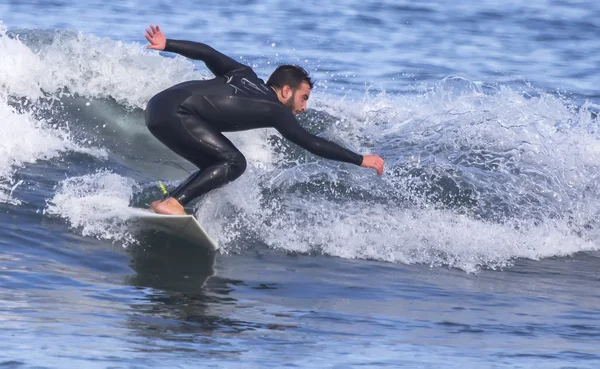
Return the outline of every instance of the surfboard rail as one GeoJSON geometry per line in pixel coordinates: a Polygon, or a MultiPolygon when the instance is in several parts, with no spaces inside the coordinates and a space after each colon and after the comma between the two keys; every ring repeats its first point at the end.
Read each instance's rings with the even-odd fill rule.
{"type": "Polygon", "coordinates": [[[128,208],[126,215],[129,219],[133,219],[138,221],[142,224],[170,233],[187,240],[215,250],[218,248],[218,244],[212,239],[199,223],[193,215],[170,215],[158,214],[151,210],[140,208],[128,208]]]}

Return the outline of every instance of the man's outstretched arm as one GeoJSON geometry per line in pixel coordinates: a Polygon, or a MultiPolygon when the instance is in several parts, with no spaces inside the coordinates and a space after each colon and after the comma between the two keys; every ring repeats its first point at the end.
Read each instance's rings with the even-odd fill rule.
{"type": "Polygon", "coordinates": [[[248,67],[219,52],[206,44],[197,42],[167,39],[158,26],[150,25],[150,28],[146,30],[145,38],[151,43],[146,48],[176,53],[191,59],[203,61],[212,73],[217,76],[221,76],[233,70],[248,67]]]}
{"type": "Polygon", "coordinates": [[[378,175],[383,175],[384,160],[376,155],[370,155],[362,156],[337,144],[314,135],[305,130],[297,121],[291,112],[286,111],[281,119],[275,127],[282,135],[285,138],[316,155],[328,159],[355,164],[364,167],[372,168],[377,170],[378,175]]]}

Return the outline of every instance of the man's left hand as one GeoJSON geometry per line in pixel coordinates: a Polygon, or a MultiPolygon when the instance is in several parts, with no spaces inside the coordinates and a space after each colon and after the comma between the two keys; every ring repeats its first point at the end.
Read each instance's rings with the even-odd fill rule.
{"type": "Polygon", "coordinates": [[[154,26],[150,24],[150,29],[146,29],[145,38],[151,43],[146,47],[149,49],[164,50],[166,46],[166,38],[160,29],[158,25],[154,26]]]}
{"type": "Polygon", "coordinates": [[[365,155],[367,156],[363,156],[363,160],[361,166],[364,167],[372,168],[376,169],[379,176],[383,175],[384,164],[384,160],[380,157],[376,155],[365,155]]]}

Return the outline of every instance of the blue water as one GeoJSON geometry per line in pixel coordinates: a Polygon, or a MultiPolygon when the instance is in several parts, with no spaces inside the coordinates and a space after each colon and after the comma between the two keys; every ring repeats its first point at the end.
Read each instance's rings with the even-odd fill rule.
{"type": "Polygon", "coordinates": [[[596,368],[600,366],[599,254],[600,72],[600,4],[592,1],[402,1],[286,2],[282,1],[170,2],[151,0],[110,3],[95,1],[11,1],[0,4],[0,366],[4,368],[262,368],[266,367],[333,368],[596,368]],[[182,80],[211,78],[202,63],[145,49],[144,27],[158,23],[168,37],[201,41],[254,67],[265,80],[278,63],[301,63],[318,80],[307,113],[298,118],[307,129],[362,153],[377,153],[386,160],[385,176],[350,165],[319,159],[285,141],[270,129],[228,135],[249,160],[248,170],[240,179],[206,196],[193,206],[195,215],[220,246],[214,255],[178,238],[138,226],[122,215],[127,205],[144,206],[159,196],[156,179],[176,185],[193,167],[164,148],[145,129],[142,110],[152,95],[182,80]]]}

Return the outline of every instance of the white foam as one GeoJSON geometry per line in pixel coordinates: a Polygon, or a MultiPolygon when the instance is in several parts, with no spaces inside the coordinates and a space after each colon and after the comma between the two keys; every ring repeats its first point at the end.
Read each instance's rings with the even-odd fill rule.
{"type": "Polygon", "coordinates": [[[78,230],[82,235],[115,241],[122,241],[124,246],[135,241],[126,222],[127,218],[125,214],[134,193],[141,188],[132,180],[109,171],[101,171],[93,174],[75,177],[64,180],[60,183],[54,197],[49,200],[45,213],[52,215],[59,216],[67,220],[71,228],[78,230]]]}
{"type": "Polygon", "coordinates": [[[398,97],[378,96],[365,98],[362,102],[339,100],[322,96],[315,107],[336,117],[338,121],[327,128],[329,134],[354,143],[358,150],[378,152],[388,160],[387,175],[380,179],[359,168],[337,170],[335,166],[311,164],[285,169],[274,168],[246,173],[241,179],[207,196],[197,212],[203,223],[213,232],[225,251],[238,249],[250,233],[271,247],[292,251],[316,252],[348,258],[365,258],[397,262],[452,266],[471,272],[483,266],[493,268],[510,266],[516,257],[536,259],[599,249],[600,234],[596,220],[600,207],[593,199],[599,196],[597,164],[600,160],[598,122],[585,107],[574,107],[566,100],[545,93],[529,98],[509,87],[500,87],[491,93],[483,93],[479,85],[463,80],[449,79],[417,96],[398,97]],[[474,207],[445,208],[421,194],[410,192],[415,180],[426,181],[431,175],[442,172],[460,188],[473,190],[474,207]],[[369,202],[334,193],[337,182],[372,194],[377,200],[369,202]],[[324,179],[331,184],[322,193],[292,187],[324,179]],[[412,200],[402,204],[386,203],[385,196],[392,198],[398,194],[407,196],[412,200]],[[425,174],[419,179],[407,177],[408,170],[418,168],[425,174]],[[482,220],[481,215],[493,205],[499,205],[489,220],[482,220]]]}
{"type": "Polygon", "coordinates": [[[559,228],[565,224],[546,224],[536,227],[526,227],[516,230],[513,224],[498,224],[480,221],[449,211],[436,210],[398,209],[387,206],[359,203],[353,203],[351,207],[346,204],[341,206],[330,203],[321,203],[318,208],[306,202],[301,205],[313,208],[303,212],[302,207],[296,206],[277,216],[278,221],[275,227],[264,229],[267,241],[272,247],[303,252],[319,251],[325,254],[348,258],[361,258],[408,263],[423,263],[433,266],[446,265],[472,272],[483,266],[495,268],[509,266],[515,258],[539,259],[544,257],[568,255],[580,251],[598,249],[594,243],[569,234],[568,230],[559,228]]]}
{"type": "Polygon", "coordinates": [[[22,96],[34,100],[46,94],[50,94],[67,89],[71,93],[90,98],[112,98],[124,105],[143,108],[152,95],[176,83],[192,79],[204,79],[209,75],[205,72],[196,71],[193,63],[183,57],[167,58],[161,56],[155,51],[147,51],[138,43],[127,43],[80,33],[62,32],[45,35],[53,40],[47,44],[36,45],[41,51],[34,53],[18,39],[12,39],[6,36],[6,28],[0,25],[0,84],[12,96],[22,96]]]}
{"type": "Polygon", "coordinates": [[[240,132],[228,132],[224,134],[241,150],[249,163],[253,166],[265,169],[274,169],[274,164],[281,158],[275,152],[269,143],[269,137],[273,135],[279,135],[275,129],[257,129],[255,130],[240,132]]]}
{"type": "Polygon", "coordinates": [[[4,96],[0,95],[0,137],[3,137],[0,141],[0,202],[6,202],[16,204],[20,203],[19,199],[14,198],[10,194],[16,183],[14,175],[17,168],[27,163],[54,158],[66,151],[74,151],[102,157],[107,154],[101,150],[81,147],[72,141],[68,130],[50,126],[44,122],[36,120],[31,114],[26,112],[20,113],[10,106],[9,106],[4,96]]]}

